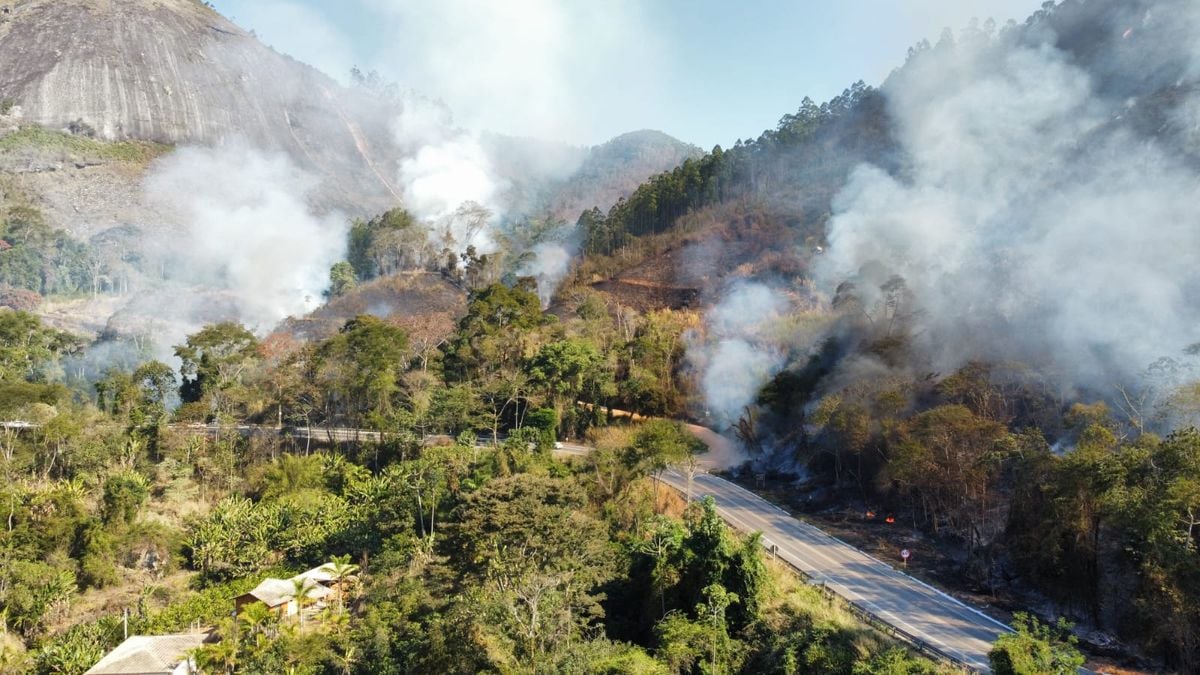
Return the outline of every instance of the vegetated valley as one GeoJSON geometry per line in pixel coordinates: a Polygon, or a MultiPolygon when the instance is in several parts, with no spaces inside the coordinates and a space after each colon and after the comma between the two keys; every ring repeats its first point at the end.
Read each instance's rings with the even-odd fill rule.
{"type": "Polygon", "coordinates": [[[1012,25],[978,23],[917,45],[878,88],[859,82],[824,104],[807,99],[759,136],[705,152],[658,132],[634,132],[589,149],[460,130],[446,107],[357,70],[347,86],[270,49],[208,7],[190,0],[107,3],[0,1],[0,506],[0,673],[85,673],[130,636],[199,635],[184,656],[203,673],[957,673],[771,558],[759,535],[728,528],[710,498],[690,502],[655,478],[709,450],[682,422],[704,425],[731,438],[742,455],[713,469],[890,562],[909,549],[908,571],[1014,625],[988,656],[995,673],[1200,671],[1200,294],[1200,47],[1200,10],[1185,0],[1064,0],[1012,25]],[[62,85],[113,58],[133,64],[119,76],[165,88],[136,115],[99,84],[77,101],[62,85]],[[134,24],[175,37],[180,53],[122,54],[117,34],[134,24]],[[115,46],[94,52],[69,39],[71,25],[115,46]],[[170,92],[204,90],[185,110],[170,92]],[[223,133],[237,116],[251,120],[236,139],[223,133]]]}

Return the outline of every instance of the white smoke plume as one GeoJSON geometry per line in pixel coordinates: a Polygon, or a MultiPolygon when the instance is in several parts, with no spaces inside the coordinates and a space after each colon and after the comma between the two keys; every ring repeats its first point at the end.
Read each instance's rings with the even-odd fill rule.
{"type": "Polygon", "coordinates": [[[257,330],[268,330],[285,317],[302,315],[319,305],[323,291],[327,286],[330,266],[345,255],[346,219],[336,214],[318,215],[308,205],[305,198],[316,186],[316,179],[298,168],[286,155],[262,153],[237,142],[216,148],[181,148],[156,163],[144,185],[148,199],[183,224],[183,234],[175,243],[173,257],[181,263],[170,274],[174,280],[228,291],[240,321],[257,330]]]}
{"type": "Polygon", "coordinates": [[[578,246],[557,242],[544,242],[535,245],[530,252],[533,258],[518,270],[518,275],[533,277],[537,282],[538,294],[544,308],[549,306],[559,285],[569,272],[571,264],[578,246]]]}
{"type": "Polygon", "coordinates": [[[476,134],[455,127],[449,112],[444,106],[410,95],[402,101],[402,111],[393,124],[393,135],[404,156],[399,165],[399,181],[407,209],[430,228],[430,234],[437,244],[450,243],[460,252],[473,245],[480,253],[490,253],[497,247],[493,230],[502,214],[501,196],[507,184],[496,175],[487,153],[476,134]]]}
{"type": "Polygon", "coordinates": [[[629,0],[589,3],[560,0],[510,0],[501,3],[484,0],[445,0],[435,3],[412,0],[350,0],[375,16],[389,39],[374,68],[413,89],[446,102],[465,127],[519,136],[575,141],[605,137],[643,126],[635,106],[603,105],[599,102],[652,100],[661,83],[664,55],[659,53],[661,41],[650,27],[643,5],[629,0]]]}
{"type": "MultiPolygon", "coordinates": [[[[406,208],[429,228],[430,239],[436,247],[448,246],[461,253],[470,245],[477,253],[488,254],[497,251],[504,234],[500,231],[510,213],[507,191],[511,186],[496,170],[481,135],[455,127],[445,106],[412,95],[403,101],[403,112],[393,123],[393,133],[397,144],[408,155],[400,162],[399,177],[406,208]]],[[[554,241],[541,241],[524,251],[531,258],[516,270],[519,275],[534,277],[538,283],[538,292],[544,306],[548,305],[560,283],[567,275],[573,255],[578,248],[575,233],[569,232],[554,241]]]]}
{"type": "Polygon", "coordinates": [[[784,355],[773,338],[772,326],[789,308],[786,299],[781,293],[762,283],[742,281],[735,283],[724,295],[722,301],[707,313],[705,336],[690,335],[687,359],[698,374],[708,414],[721,429],[735,422],[755,399],[759,391],[784,365],[784,355]]]}
{"type": "MultiPolygon", "coordinates": [[[[538,195],[514,190],[505,176],[545,183],[566,177],[582,162],[583,150],[566,146],[511,154],[502,143],[488,142],[488,133],[553,141],[590,142],[645,125],[644,108],[619,102],[652,100],[662,89],[666,59],[645,7],[632,0],[593,4],[556,0],[516,0],[500,3],[477,0],[449,0],[433,3],[410,0],[347,0],[335,9],[367,18],[381,46],[363,54],[364,40],[328,28],[340,24],[326,8],[288,0],[264,0],[264,6],[239,10],[268,42],[341,76],[349,58],[359,58],[359,68],[431,99],[406,94],[391,129],[403,157],[394,168],[403,205],[427,227],[436,250],[448,244],[459,253],[473,245],[478,253],[495,253],[504,239],[500,230],[535,207],[538,195]],[[478,215],[485,210],[491,214],[481,226],[478,215]]],[[[537,276],[544,291],[551,294],[562,277],[561,249],[549,243],[531,251],[539,258],[526,273],[537,276]]]]}
{"type": "Polygon", "coordinates": [[[1002,39],[988,44],[959,44],[952,54],[934,52],[919,56],[884,85],[900,142],[911,163],[901,178],[869,165],[859,168],[837,200],[828,235],[830,247],[819,263],[818,277],[829,290],[871,262],[903,277],[915,296],[922,325],[917,339],[937,369],[944,373],[971,358],[1014,359],[1056,368],[1073,384],[1110,391],[1114,384],[1129,381],[1159,357],[1180,355],[1185,347],[1200,340],[1200,193],[1200,180],[1169,147],[1128,130],[1121,120],[1139,101],[1110,101],[1098,94],[1090,76],[1049,45],[1017,45],[1002,39]]]}

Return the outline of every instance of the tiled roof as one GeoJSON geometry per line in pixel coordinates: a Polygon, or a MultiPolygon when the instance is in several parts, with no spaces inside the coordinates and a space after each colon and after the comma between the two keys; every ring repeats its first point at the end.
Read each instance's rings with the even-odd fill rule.
{"type": "Polygon", "coordinates": [[[187,656],[187,651],[202,645],[209,636],[205,633],[192,634],[152,636],[131,636],[88,670],[84,675],[169,675],[187,656]]]}

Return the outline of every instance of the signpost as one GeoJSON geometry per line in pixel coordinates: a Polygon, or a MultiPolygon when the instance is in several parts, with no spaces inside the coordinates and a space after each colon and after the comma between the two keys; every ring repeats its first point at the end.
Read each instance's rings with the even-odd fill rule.
{"type": "Polygon", "coordinates": [[[912,553],[907,549],[902,549],[900,553],[900,557],[902,558],[903,564],[906,569],[907,566],[907,561],[912,553]]]}

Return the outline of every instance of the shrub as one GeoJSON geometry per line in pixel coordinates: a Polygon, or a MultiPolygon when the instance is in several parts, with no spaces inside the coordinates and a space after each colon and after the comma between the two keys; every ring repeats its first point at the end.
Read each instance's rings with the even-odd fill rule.
{"type": "Polygon", "coordinates": [[[43,299],[39,293],[28,289],[16,288],[6,285],[0,285],[0,307],[7,307],[19,311],[32,311],[37,309],[40,305],[43,299]]]}
{"type": "Polygon", "coordinates": [[[121,522],[127,525],[133,523],[139,509],[145,502],[149,495],[149,487],[147,479],[140,474],[132,471],[127,471],[109,477],[105,482],[103,488],[103,518],[106,524],[121,522]]]}

